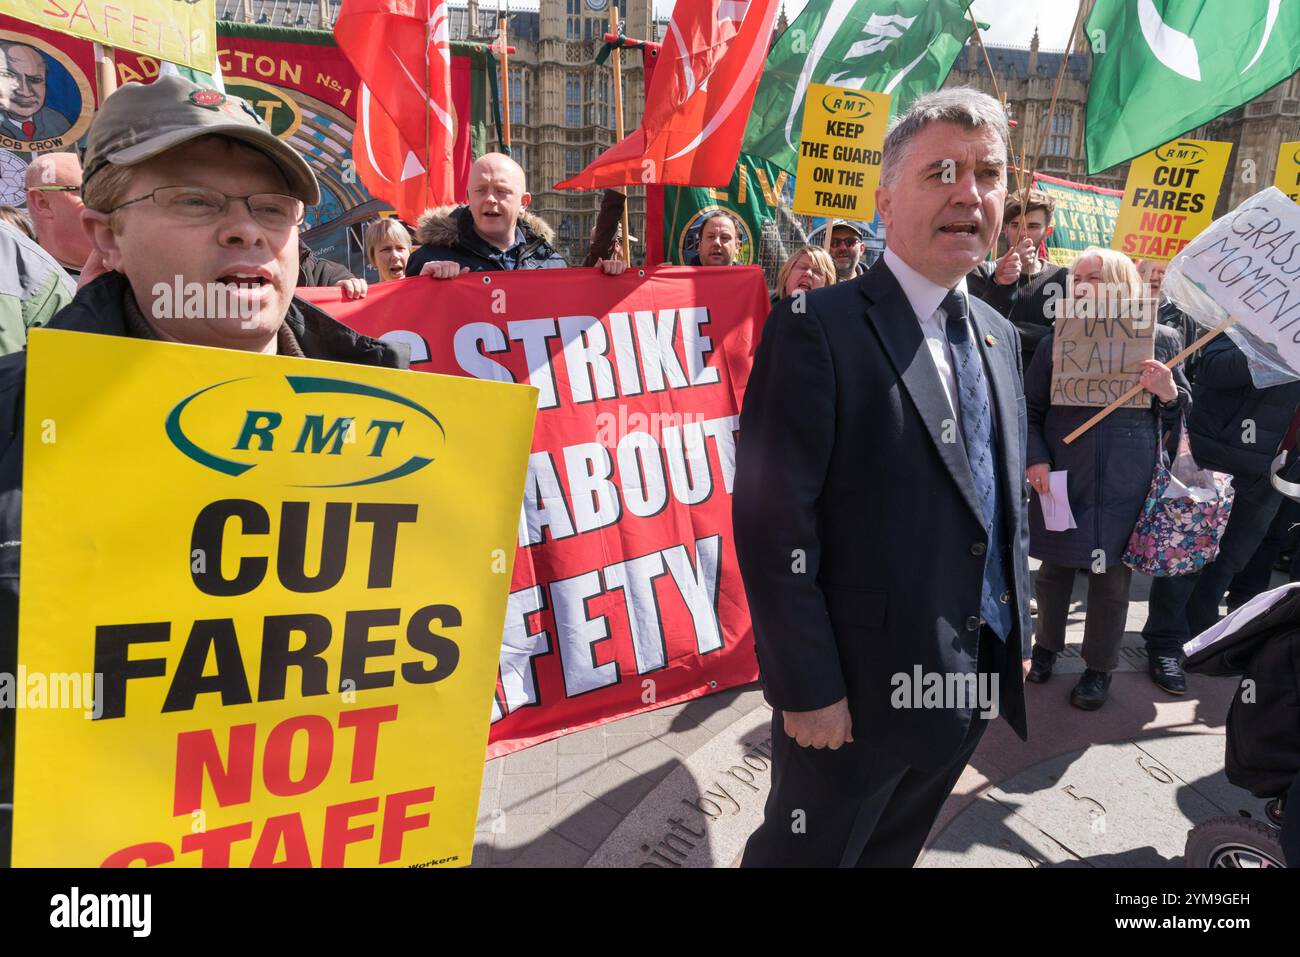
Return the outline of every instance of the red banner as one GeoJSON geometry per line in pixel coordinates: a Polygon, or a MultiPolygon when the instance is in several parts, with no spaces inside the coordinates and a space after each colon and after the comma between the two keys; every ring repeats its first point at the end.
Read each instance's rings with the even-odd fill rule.
{"type": "MultiPolygon", "coordinates": [[[[761,269],[664,267],[610,278],[588,270],[474,273],[449,282],[415,278],[372,286],[366,300],[343,302],[338,289],[298,290],[362,333],[410,344],[414,370],[533,384],[541,391],[502,649],[489,755],[496,756],[573,731],[752,681],[757,677],[749,615],[731,534],[731,503],[739,409],[769,303],[761,269]]],[[[464,561],[505,569],[501,556],[464,556],[464,561]]]]}

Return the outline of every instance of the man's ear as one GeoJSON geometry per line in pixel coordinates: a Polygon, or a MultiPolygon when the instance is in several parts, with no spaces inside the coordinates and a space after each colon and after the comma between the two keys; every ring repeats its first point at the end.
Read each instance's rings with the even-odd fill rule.
{"type": "Polygon", "coordinates": [[[81,225],[91,242],[99,252],[109,270],[121,271],[122,257],[115,228],[112,224],[111,214],[83,207],[80,216],[81,225]]]}
{"type": "Polygon", "coordinates": [[[892,197],[888,188],[882,185],[876,187],[875,195],[877,211],[882,221],[888,228],[892,226],[892,197]]]}
{"type": "Polygon", "coordinates": [[[520,206],[521,210],[528,207],[532,198],[530,193],[524,192],[521,197],[520,206]]]}
{"type": "Polygon", "coordinates": [[[49,198],[43,190],[28,190],[26,194],[27,196],[27,203],[29,212],[38,212],[43,214],[49,210],[49,198]]]}

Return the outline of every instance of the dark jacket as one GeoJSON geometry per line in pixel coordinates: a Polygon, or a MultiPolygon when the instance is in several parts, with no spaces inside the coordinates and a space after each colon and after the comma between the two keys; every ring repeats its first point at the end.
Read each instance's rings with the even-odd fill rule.
{"type": "MultiPolygon", "coordinates": [[[[1252,682],[1251,692],[1234,694],[1227,718],[1225,773],[1230,782],[1265,800],[1286,793],[1300,771],[1300,591],[1292,591],[1265,612],[1242,625],[1236,633],[1187,658],[1186,670],[1213,676],[1239,676],[1252,682]]],[[[1300,813],[1300,805],[1288,807],[1288,818],[1300,813]]]]}
{"type": "MultiPolygon", "coordinates": [[[[1171,301],[1165,300],[1158,306],[1157,321],[1169,327],[1179,333],[1185,347],[1195,342],[1203,332],[1194,320],[1171,301]]],[[[1183,372],[1189,383],[1195,386],[1200,359],[1204,350],[1203,346],[1185,359],[1182,364],[1183,372]]]]}
{"type": "Polygon", "coordinates": [[[1015,284],[1002,285],[995,282],[996,262],[986,260],[967,276],[967,285],[970,293],[987,303],[1012,322],[1020,333],[1022,349],[1022,367],[1028,370],[1039,345],[1052,331],[1055,318],[1052,303],[1064,293],[1069,272],[1065,267],[1044,263],[1038,274],[1032,277],[1019,276],[1015,284]]]}
{"type": "Polygon", "coordinates": [[[1193,456],[1200,466],[1233,475],[1237,485],[1262,477],[1267,471],[1300,401],[1300,380],[1261,389],[1255,387],[1248,368],[1247,357],[1228,335],[1220,334],[1201,349],[1197,381],[1194,389],[1195,403],[1187,422],[1193,456]]]}
{"type": "Polygon", "coordinates": [[[323,287],[332,286],[342,281],[357,278],[342,264],[317,256],[305,243],[300,245],[300,269],[297,285],[304,287],[323,287]]]}
{"type": "Polygon", "coordinates": [[[518,227],[524,239],[504,252],[487,243],[475,230],[468,206],[445,206],[426,211],[417,222],[416,239],[422,245],[413,252],[408,261],[406,276],[418,276],[425,262],[452,261],[469,268],[472,272],[520,269],[567,268],[566,260],[553,248],[554,233],[540,218],[525,210],[521,214],[518,227]]]}
{"type": "MultiPolygon", "coordinates": [[[[1056,406],[1050,404],[1053,333],[1043,340],[1026,375],[1025,386],[1028,415],[1028,465],[1048,463],[1053,471],[1067,470],[1068,499],[1077,528],[1059,532],[1046,530],[1036,492],[1030,507],[1030,556],[1052,563],[1075,568],[1092,568],[1096,550],[1103,550],[1107,569],[1119,564],[1151,485],[1156,459],[1156,426],[1159,418],[1162,432],[1178,430],[1181,416],[1191,401],[1190,388],[1179,367],[1172,370],[1179,397],[1173,408],[1156,412],[1160,401],[1152,396],[1149,408],[1119,408],[1069,445],[1062,440],[1100,410],[1096,407],[1056,406]]],[[[1181,350],[1181,338],[1170,329],[1157,324],[1154,357],[1165,362],[1181,350]]]]}
{"type": "Polygon", "coordinates": [[[621,224],[623,212],[626,206],[626,193],[615,189],[606,189],[603,194],[594,229],[590,248],[583,263],[585,267],[595,266],[599,260],[612,258],[614,243],[621,224]]]}
{"type": "MultiPolygon", "coordinates": [[[[891,706],[895,674],[975,674],[987,534],[963,445],[946,437],[953,415],[918,321],[900,285],[882,258],[864,277],[809,292],[800,311],[791,297],[779,302],[766,323],[743,401],[732,513],[737,557],[747,593],[765,696],[774,708],[799,712],[821,708],[847,697],[856,743],[804,755],[851,791],[871,769],[870,748],[883,748],[913,767],[934,770],[954,758],[974,716],[968,708],[902,709],[891,706]]],[[[1022,738],[1027,734],[1020,663],[1029,639],[1023,399],[1017,333],[997,312],[972,298],[971,320],[990,372],[1007,561],[1016,628],[1006,642],[1012,667],[1001,678],[1000,712],[1022,738]]]]}
{"type": "MultiPolygon", "coordinates": [[[[21,527],[23,428],[26,367],[26,352],[0,357],[0,673],[16,674],[21,527]]],[[[286,319],[306,357],[392,368],[407,368],[407,350],[357,333],[306,302],[294,299],[286,319]]],[[[118,336],[130,335],[123,304],[128,287],[122,274],[112,271],[88,283],[49,324],[50,328],[118,336]]],[[[0,805],[11,803],[13,792],[14,709],[4,708],[0,710],[0,805]]],[[[11,821],[8,811],[0,811],[0,866],[8,864],[11,821]]]]}

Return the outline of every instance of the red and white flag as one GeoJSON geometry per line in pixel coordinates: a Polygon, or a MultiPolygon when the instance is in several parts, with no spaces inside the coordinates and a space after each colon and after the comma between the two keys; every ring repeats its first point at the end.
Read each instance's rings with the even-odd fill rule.
{"type": "Polygon", "coordinates": [[[743,135],[769,45],[779,0],[678,0],[649,90],[642,124],[636,131],[606,151],[579,175],[556,185],[562,189],[592,189],[631,184],[723,186],[733,177],[743,135]]]}
{"type": "Polygon", "coordinates": [[[454,201],[441,196],[434,196],[427,169],[417,152],[407,143],[388,114],[374,99],[366,85],[361,83],[359,93],[356,124],[353,136],[353,161],[361,182],[369,193],[391,205],[405,222],[415,223],[426,208],[454,201]]]}
{"type": "Polygon", "coordinates": [[[371,193],[393,205],[403,218],[413,221],[425,207],[455,202],[454,150],[459,125],[452,97],[450,33],[446,0],[344,0],[335,24],[334,36],[362,80],[353,153],[363,183],[371,193]]]}

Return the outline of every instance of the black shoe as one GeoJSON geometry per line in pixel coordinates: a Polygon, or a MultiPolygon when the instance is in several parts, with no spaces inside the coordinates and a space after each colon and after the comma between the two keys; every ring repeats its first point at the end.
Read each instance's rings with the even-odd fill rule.
{"type": "Polygon", "coordinates": [[[1111,673],[1090,669],[1086,669],[1070,695],[1070,704],[1085,710],[1097,710],[1106,702],[1111,678],[1111,673]]]}
{"type": "Polygon", "coordinates": [[[1031,666],[1027,676],[1028,681],[1036,683],[1045,683],[1051,676],[1057,654],[1035,644],[1031,653],[1031,666]]]}
{"type": "Polygon", "coordinates": [[[1179,658],[1172,656],[1150,656],[1149,661],[1149,674],[1154,683],[1166,692],[1176,695],[1182,695],[1187,691],[1186,679],[1179,658]]]}

